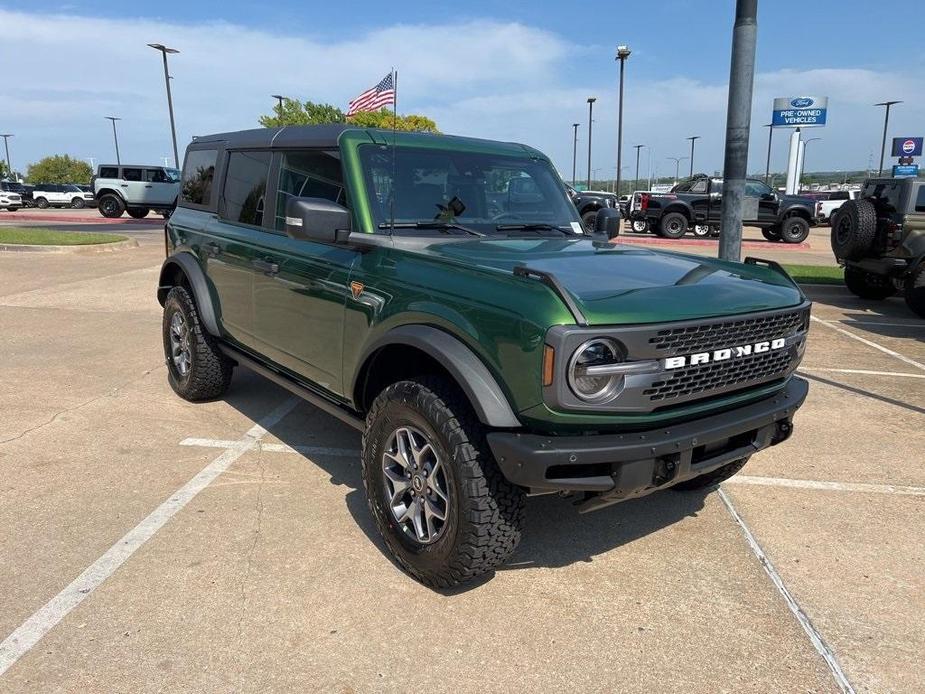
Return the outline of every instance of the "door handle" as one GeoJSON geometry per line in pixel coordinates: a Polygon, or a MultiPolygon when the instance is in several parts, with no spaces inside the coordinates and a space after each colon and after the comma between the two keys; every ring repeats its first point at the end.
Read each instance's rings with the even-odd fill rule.
{"type": "Polygon", "coordinates": [[[120,184],[122,188],[123,187],[128,187],[128,184],[126,183],[122,183],[124,184],[120,184]]]}
{"type": "Polygon", "coordinates": [[[153,186],[149,184],[144,187],[148,188],[153,188],[153,186]]]}
{"type": "Polygon", "coordinates": [[[221,247],[217,243],[211,242],[204,246],[206,253],[211,257],[216,257],[220,255],[221,251],[221,247]]]}
{"type": "Polygon", "coordinates": [[[251,261],[253,267],[268,276],[273,276],[279,273],[279,268],[278,264],[268,259],[255,259],[251,261]]]}

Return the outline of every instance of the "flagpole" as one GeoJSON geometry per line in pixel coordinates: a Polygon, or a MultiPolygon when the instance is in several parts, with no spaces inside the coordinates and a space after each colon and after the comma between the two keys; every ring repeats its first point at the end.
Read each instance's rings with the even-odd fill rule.
{"type": "Polygon", "coordinates": [[[390,189],[390,235],[394,233],[395,214],[394,210],[395,202],[395,189],[397,174],[397,152],[396,148],[397,116],[397,71],[393,66],[392,70],[393,92],[393,121],[392,154],[393,164],[392,179],[390,189]]]}
{"type": "Polygon", "coordinates": [[[393,130],[397,129],[397,97],[398,91],[397,87],[398,83],[398,71],[393,68],[393,86],[394,90],[393,111],[393,130]]]}

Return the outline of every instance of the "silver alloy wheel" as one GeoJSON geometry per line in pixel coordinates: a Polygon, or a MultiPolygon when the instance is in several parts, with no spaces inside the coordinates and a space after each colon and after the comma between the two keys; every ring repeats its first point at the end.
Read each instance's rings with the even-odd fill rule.
{"type": "Polygon", "coordinates": [[[421,544],[430,544],[440,537],[446,525],[450,510],[449,487],[445,469],[434,447],[424,434],[415,428],[405,426],[395,430],[389,438],[382,459],[382,469],[387,503],[395,521],[406,535],[421,544]]]}
{"type": "Polygon", "coordinates": [[[171,317],[169,334],[171,349],[171,359],[177,371],[181,377],[185,377],[189,373],[191,361],[191,355],[189,345],[189,332],[188,325],[182,313],[178,311],[171,317]]]}

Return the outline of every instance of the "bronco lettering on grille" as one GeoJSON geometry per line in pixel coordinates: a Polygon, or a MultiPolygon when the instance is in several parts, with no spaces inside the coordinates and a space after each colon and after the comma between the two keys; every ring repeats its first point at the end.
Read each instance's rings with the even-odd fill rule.
{"type": "Polygon", "coordinates": [[[787,342],[785,338],[777,338],[777,339],[728,348],[724,348],[711,351],[692,354],[688,356],[680,356],[663,359],[663,367],[667,370],[677,369],[687,366],[693,366],[748,356],[754,354],[760,354],[784,348],[787,342]]]}

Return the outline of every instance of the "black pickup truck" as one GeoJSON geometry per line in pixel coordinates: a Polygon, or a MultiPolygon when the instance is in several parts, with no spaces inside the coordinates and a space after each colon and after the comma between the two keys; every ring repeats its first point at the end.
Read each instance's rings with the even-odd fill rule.
{"type": "MultiPolygon", "coordinates": [[[[721,217],[722,194],[723,180],[704,176],[696,176],[679,183],[668,193],[642,193],[638,215],[645,219],[656,234],[666,238],[680,238],[695,225],[719,225],[721,217]]],[[[771,241],[782,241],[788,243],[800,243],[807,238],[811,226],[815,225],[814,214],[815,202],[805,197],[780,195],[760,180],[748,179],[746,183],[746,201],[743,218],[746,225],[760,227],[765,238],[771,241]]]]}
{"type": "Polygon", "coordinates": [[[593,231],[598,210],[608,207],[622,210],[620,214],[625,216],[625,212],[619,204],[617,195],[602,191],[579,191],[566,183],[566,189],[570,198],[581,216],[583,226],[589,232],[593,231]]]}

